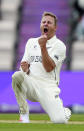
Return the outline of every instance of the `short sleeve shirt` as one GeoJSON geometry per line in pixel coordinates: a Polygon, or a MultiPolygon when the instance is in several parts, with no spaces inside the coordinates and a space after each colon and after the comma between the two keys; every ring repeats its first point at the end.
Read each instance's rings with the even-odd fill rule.
{"type": "Polygon", "coordinates": [[[52,58],[56,65],[55,69],[50,72],[46,72],[46,71],[43,66],[42,62],[42,58],[41,51],[38,41],[39,37],[37,38],[33,38],[29,39],[26,45],[25,50],[24,57],[23,55],[22,61],[28,61],[26,62],[30,63],[30,75],[32,75],[38,78],[49,79],[56,80],[58,84],[59,82],[59,75],[62,63],[64,60],[66,56],[66,47],[62,41],[60,40],[55,36],[53,36],[49,41],[48,39],[46,46],[49,56],[52,58]]]}

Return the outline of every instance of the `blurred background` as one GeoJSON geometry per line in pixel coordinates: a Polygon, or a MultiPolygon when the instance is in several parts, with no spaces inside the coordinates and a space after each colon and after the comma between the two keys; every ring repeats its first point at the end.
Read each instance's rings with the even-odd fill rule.
{"type": "MultiPolygon", "coordinates": [[[[58,18],[58,26],[56,34],[58,38],[64,42],[67,48],[67,52],[66,54],[67,56],[64,62],[61,70],[60,79],[60,83],[59,87],[61,88],[61,92],[60,96],[63,100],[64,106],[69,107],[72,111],[74,113],[84,113],[84,0],[32,0],[0,0],[0,112],[18,112],[18,107],[14,93],[12,87],[12,81],[11,77],[14,72],[18,70],[19,70],[20,62],[22,58],[27,40],[31,37],[36,37],[40,36],[40,23],[41,17],[44,11],[48,11],[54,13],[58,18]]],[[[29,106],[30,112],[44,112],[42,108],[38,102],[33,102],[27,101],[29,102],[29,106]]]]}

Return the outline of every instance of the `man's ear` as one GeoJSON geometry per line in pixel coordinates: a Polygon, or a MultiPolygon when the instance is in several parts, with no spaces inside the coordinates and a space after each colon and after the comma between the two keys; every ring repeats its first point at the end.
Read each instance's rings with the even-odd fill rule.
{"type": "Polygon", "coordinates": [[[40,24],[40,31],[41,29],[41,22],[40,24]]]}
{"type": "Polygon", "coordinates": [[[58,28],[56,24],[55,29],[55,33],[57,29],[58,28]]]}
{"type": "Polygon", "coordinates": [[[41,27],[41,22],[40,25],[40,32],[42,30],[41,27]]]}

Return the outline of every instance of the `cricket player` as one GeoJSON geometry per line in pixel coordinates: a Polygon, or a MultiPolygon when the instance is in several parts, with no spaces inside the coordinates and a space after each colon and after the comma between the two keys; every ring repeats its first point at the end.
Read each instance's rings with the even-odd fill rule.
{"type": "Polygon", "coordinates": [[[67,123],[70,117],[71,113],[71,111],[67,108],[63,107],[63,105],[62,101],[59,97],[60,92],[59,85],[59,76],[62,63],[66,56],[66,48],[63,42],[56,37],[57,20],[56,16],[52,13],[48,12],[44,12],[42,16],[41,22],[40,25],[41,32],[41,36],[37,38],[30,38],[27,43],[25,49],[24,55],[22,59],[20,67],[20,71],[15,72],[12,77],[12,86],[14,90],[17,101],[19,105],[20,117],[20,121],[23,123],[28,123],[30,122],[29,117],[29,109],[28,104],[26,100],[27,99],[31,101],[40,102],[41,105],[45,111],[49,116],[51,121],[54,123],[67,123]]]}

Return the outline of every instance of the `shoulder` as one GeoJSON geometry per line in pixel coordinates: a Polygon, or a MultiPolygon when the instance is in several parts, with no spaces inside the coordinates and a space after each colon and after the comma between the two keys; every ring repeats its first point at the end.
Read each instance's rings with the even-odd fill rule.
{"type": "Polygon", "coordinates": [[[58,49],[63,50],[67,51],[66,50],[66,47],[64,43],[64,42],[57,38],[56,40],[56,44],[58,48],[58,49]]]}
{"type": "Polygon", "coordinates": [[[57,38],[56,40],[56,44],[60,47],[62,48],[66,48],[65,44],[64,43],[64,42],[57,38]]]}
{"type": "Polygon", "coordinates": [[[37,41],[39,37],[35,38],[32,38],[28,39],[27,43],[28,42],[33,42],[37,41]]]}
{"type": "Polygon", "coordinates": [[[26,44],[26,46],[31,46],[35,44],[38,40],[38,36],[37,38],[29,38],[26,44]]]}

